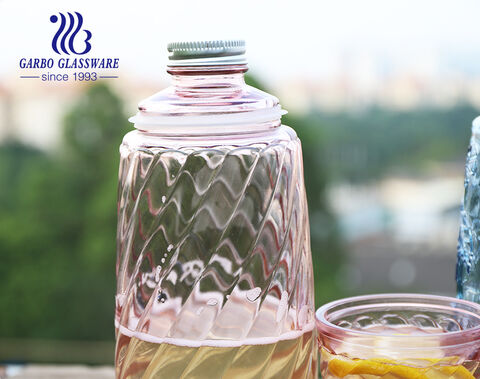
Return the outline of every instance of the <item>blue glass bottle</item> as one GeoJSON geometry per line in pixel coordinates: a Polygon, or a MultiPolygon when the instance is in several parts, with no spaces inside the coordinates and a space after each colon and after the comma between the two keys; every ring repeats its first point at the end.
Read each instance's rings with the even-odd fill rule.
{"type": "Polygon", "coordinates": [[[464,186],[465,192],[461,212],[461,223],[458,242],[458,253],[456,275],[458,297],[471,301],[480,302],[480,116],[473,121],[472,128],[472,135],[466,161],[464,186]]]}

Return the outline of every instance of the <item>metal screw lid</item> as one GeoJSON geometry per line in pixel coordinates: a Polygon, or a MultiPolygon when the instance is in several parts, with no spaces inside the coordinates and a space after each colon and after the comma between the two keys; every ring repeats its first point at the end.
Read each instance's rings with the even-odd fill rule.
{"type": "Polygon", "coordinates": [[[213,65],[233,65],[246,64],[245,51],[245,41],[241,40],[216,40],[212,41],[173,42],[167,45],[167,49],[170,53],[168,66],[190,66],[213,65]]]}

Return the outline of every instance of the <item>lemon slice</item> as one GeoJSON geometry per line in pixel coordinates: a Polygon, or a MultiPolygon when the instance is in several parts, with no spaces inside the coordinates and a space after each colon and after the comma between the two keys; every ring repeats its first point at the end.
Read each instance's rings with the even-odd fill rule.
{"type": "Polygon", "coordinates": [[[380,360],[353,360],[334,358],[328,363],[328,367],[331,373],[336,376],[342,378],[348,375],[368,375],[383,376],[390,373],[401,378],[412,379],[429,379],[424,373],[426,369],[420,368],[415,368],[407,366],[381,362],[380,360]]]}
{"type": "Polygon", "coordinates": [[[337,356],[328,362],[328,369],[335,377],[343,378],[348,375],[372,375],[381,377],[385,375],[390,374],[403,379],[424,379],[445,378],[445,376],[458,379],[476,379],[465,367],[460,365],[454,366],[443,366],[415,367],[399,364],[394,361],[386,359],[367,359],[363,360],[357,359],[352,360],[344,357],[337,356]]]}
{"type": "Polygon", "coordinates": [[[441,372],[450,376],[450,377],[454,377],[460,379],[475,379],[474,375],[466,368],[461,365],[457,365],[459,366],[441,366],[437,369],[441,372]]]}

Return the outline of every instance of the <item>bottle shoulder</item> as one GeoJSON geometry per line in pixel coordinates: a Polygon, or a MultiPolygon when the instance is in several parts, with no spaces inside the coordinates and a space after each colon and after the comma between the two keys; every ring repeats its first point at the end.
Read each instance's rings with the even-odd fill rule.
{"type": "Polygon", "coordinates": [[[225,85],[209,86],[203,82],[201,87],[196,88],[192,87],[168,87],[144,100],[139,103],[138,107],[140,111],[157,115],[199,115],[225,113],[223,114],[254,111],[263,109],[274,108],[279,105],[279,101],[276,97],[258,89],[247,85],[242,81],[242,85],[225,85]]]}

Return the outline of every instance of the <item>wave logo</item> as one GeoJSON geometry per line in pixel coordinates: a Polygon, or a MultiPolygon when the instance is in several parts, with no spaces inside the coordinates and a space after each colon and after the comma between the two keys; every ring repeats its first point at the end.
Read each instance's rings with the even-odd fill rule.
{"type": "MultiPolygon", "coordinates": [[[[83,24],[83,18],[81,14],[77,12],[74,12],[76,17],[69,12],[67,12],[68,18],[63,14],[59,13],[60,17],[60,25],[52,41],[52,49],[58,54],[62,54],[59,50],[68,55],[71,53],[78,55],[82,55],[88,53],[91,49],[91,45],[89,41],[93,34],[88,30],[84,29],[86,35],[83,41],[85,47],[82,52],[77,52],[74,45],[75,38],[80,31],[83,24]]],[[[59,19],[58,15],[52,15],[49,20],[53,23],[57,23],[59,19]]]]}

